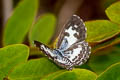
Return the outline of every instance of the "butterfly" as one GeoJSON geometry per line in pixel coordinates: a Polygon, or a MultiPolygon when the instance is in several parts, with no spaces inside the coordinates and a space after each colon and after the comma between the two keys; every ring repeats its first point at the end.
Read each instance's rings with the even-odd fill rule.
{"type": "Polygon", "coordinates": [[[56,48],[54,49],[49,48],[48,46],[40,42],[36,41],[34,41],[34,45],[35,44],[37,48],[38,46],[40,50],[44,53],[57,64],[63,68],[66,68],[67,70],[71,70],[75,67],[73,66],[78,66],[84,64],[87,60],[88,59],[91,52],[91,48],[85,40],[87,36],[86,34],[86,30],[85,25],[80,17],[76,15],[73,15],[63,27],[63,28],[58,37],[58,40],[56,44],[56,48]]]}

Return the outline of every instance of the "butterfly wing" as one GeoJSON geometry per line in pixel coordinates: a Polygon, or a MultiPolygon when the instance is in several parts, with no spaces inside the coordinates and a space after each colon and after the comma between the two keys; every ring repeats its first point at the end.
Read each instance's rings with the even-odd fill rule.
{"type": "Polygon", "coordinates": [[[86,62],[89,57],[89,56],[91,52],[91,48],[88,44],[87,42],[83,41],[81,42],[79,42],[73,45],[66,50],[64,52],[65,56],[74,64],[72,65],[80,65],[86,62]]]}
{"type": "Polygon", "coordinates": [[[54,59],[55,55],[53,52],[53,50],[52,50],[46,45],[40,42],[36,41],[34,41],[34,43],[36,46],[37,47],[50,58],[53,59],[54,59]]]}
{"type": "Polygon", "coordinates": [[[55,62],[64,68],[69,69],[67,70],[72,69],[73,66],[76,65],[80,65],[84,63],[89,57],[90,51],[90,47],[89,47],[87,42],[85,42],[86,35],[86,31],[85,26],[83,22],[80,18],[79,16],[73,15],[71,18],[64,27],[60,34],[58,38],[58,41],[56,47],[57,49],[52,50],[47,46],[37,41],[34,41],[35,45],[40,48],[40,50],[44,52],[47,56],[53,59],[54,61],[55,62]]]}
{"type": "Polygon", "coordinates": [[[80,18],[79,16],[75,15],[74,14],[64,27],[60,34],[58,38],[58,42],[56,46],[56,48],[60,49],[61,50],[65,50],[69,48],[69,47],[75,43],[80,42],[85,40],[86,35],[86,31],[85,26],[83,22],[80,18]]]}

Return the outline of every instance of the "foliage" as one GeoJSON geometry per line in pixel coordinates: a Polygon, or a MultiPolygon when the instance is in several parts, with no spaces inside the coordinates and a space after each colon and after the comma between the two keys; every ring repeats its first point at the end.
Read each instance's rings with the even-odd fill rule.
{"type": "Polygon", "coordinates": [[[56,17],[52,14],[48,13],[43,15],[39,17],[37,21],[35,23],[35,19],[38,8],[38,0],[22,0],[14,10],[12,15],[9,19],[5,26],[3,33],[3,42],[4,47],[0,49],[0,80],[6,79],[13,80],[65,80],[120,80],[120,75],[119,77],[120,69],[120,60],[119,55],[120,57],[120,50],[119,52],[120,47],[119,45],[115,45],[120,42],[119,34],[120,36],[120,1],[117,2],[111,5],[105,10],[107,17],[108,15],[109,20],[98,20],[84,22],[87,28],[87,37],[86,41],[89,42],[92,47],[92,53],[88,62],[83,66],[79,66],[71,71],[69,71],[62,69],[50,60],[48,58],[44,57],[44,54],[37,50],[33,45],[33,40],[37,40],[47,44],[49,43],[52,36],[54,32],[56,21],[56,17]],[[28,31],[29,32],[28,36],[31,47],[21,44],[26,40],[24,40],[27,35],[28,31]],[[38,59],[33,59],[29,60],[29,57],[34,55],[38,56],[42,56],[38,59]]]}
{"type": "Polygon", "coordinates": [[[8,46],[5,47],[0,49],[0,74],[3,74],[1,75],[0,76],[0,80],[2,80],[2,78],[7,77],[5,76],[9,76],[8,75],[12,70],[13,72],[14,67],[19,64],[26,62],[29,54],[29,48],[26,46],[22,44],[17,44],[8,46]]]}
{"type": "Polygon", "coordinates": [[[40,17],[34,26],[35,27],[32,27],[30,32],[29,35],[29,39],[32,46],[33,44],[33,40],[41,41],[42,42],[46,44],[48,43],[50,39],[53,34],[55,27],[56,20],[54,15],[50,14],[46,14],[41,16],[40,17]],[[50,34],[47,33],[48,31],[49,33],[50,34]]]}
{"type": "Polygon", "coordinates": [[[25,37],[29,29],[32,25],[34,19],[37,11],[38,5],[37,6],[38,0],[32,1],[34,0],[25,0],[24,2],[22,1],[20,2],[14,11],[13,14],[8,21],[5,27],[3,35],[3,45],[5,45],[5,46],[10,44],[14,44],[21,43],[24,41],[24,37],[25,37]]]}

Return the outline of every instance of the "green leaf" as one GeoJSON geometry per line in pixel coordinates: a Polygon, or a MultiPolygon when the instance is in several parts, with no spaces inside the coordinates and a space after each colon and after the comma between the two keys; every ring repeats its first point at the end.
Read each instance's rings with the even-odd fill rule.
{"type": "Polygon", "coordinates": [[[103,10],[104,10],[113,3],[117,1],[115,0],[101,0],[100,2],[100,6],[102,9],[103,10]]]}
{"type": "Polygon", "coordinates": [[[104,50],[97,52],[94,54],[92,54],[88,63],[89,63],[89,65],[93,71],[94,71],[98,74],[100,74],[102,72],[111,65],[117,62],[120,62],[120,49],[119,51],[120,47],[116,46],[117,47],[109,48],[107,49],[109,50],[104,50]]]}
{"type": "Polygon", "coordinates": [[[3,45],[7,45],[12,44],[21,43],[23,42],[26,35],[30,27],[31,27],[36,14],[38,6],[38,0],[22,0],[19,4],[15,9],[12,15],[8,21],[6,25],[4,30],[3,41],[3,45]]]}
{"type": "Polygon", "coordinates": [[[30,44],[33,45],[33,41],[36,40],[42,42],[46,44],[49,42],[50,42],[50,40],[54,32],[56,20],[55,16],[51,14],[43,14],[45,15],[41,16],[37,22],[32,28],[29,35],[30,44]]]}
{"type": "Polygon", "coordinates": [[[95,80],[97,76],[96,75],[96,74],[88,70],[82,69],[74,69],[71,71],[66,71],[62,72],[64,71],[60,72],[60,71],[56,73],[51,74],[51,77],[50,74],[47,78],[46,76],[44,79],[41,80],[95,80]],[[56,74],[56,75],[55,76],[55,74],[56,74]]]}
{"type": "Polygon", "coordinates": [[[120,43],[120,35],[119,34],[115,36],[115,37],[105,41],[97,45],[94,45],[94,47],[92,47],[92,53],[94,53],[105,48],[110,47],[116,44],[120,43]]]}
{"type": "Polygon", "coordinates": [[[87,62],[86,63],[79,66],[75,66],[75,68],[85,69],[90,70],[91,70],[91,69],[87,62]]]}
{"type": "Polygon", "coordinates": [[[53,73],[46,76],[41,79],[42,80],[53,80],[54,77],[58,76],[58,74],[61,74],[67,71],[65,70],[60,70],[58,71],[53,73]]]}
{"type": "Polygon", "coordinates": [[[87,41],[93,43],[98,43],[113,37],[114,36],[118,34],[119,34],[120,30],[120,26],[107,20],[97,20],[95,21],[89,21],[85,23],[87,28],[87,33],[88,37],[87,35],[87,41]]]}
{"type": "Polygon", "coordinates": [[[20,44],[15,44],[17,45],[12,45],[4,47],[5,48],[0,48],[0,80],[4,80],[2,79],[7,76],[12,70],[15,66],[19,64],[27,61],[29,53],[29,48],[27,46],[20,44]]]}
{"type": "Polygon", "coordinates": [[[119,24],[120,24],[120,1],[117,2],[108,7],[105,12],[106,12],[107,15],[110,20],[119,24]]]}
{"type": "Polygon", "coordinates": [[[10,79],[11,80],[40,80],[40,78],[51,73],[59,70],[59,69],[54,63],[49,60],[45,58],[39,58],[41,59],[37,59],[31,60],[26,63],[16,66],[16,67],[13,72],[12,71],[10,75],[8,75],[9,80],[10,79]]]}
{"type": "Polygon", "coordinates": [[[117,63],[115,64],[110,67],[97,78],[96,80],[120,80],[120,63],[117,63]]]}

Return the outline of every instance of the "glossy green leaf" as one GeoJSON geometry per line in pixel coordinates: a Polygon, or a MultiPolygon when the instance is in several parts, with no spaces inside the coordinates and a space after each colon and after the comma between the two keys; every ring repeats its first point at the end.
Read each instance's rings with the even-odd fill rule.
{"type": "Polygon", "coordinates": [[[116,46],[118,47],[109,48],[108,50],[104,50],[97,52],[95,53],[97,54],[92,54],[89,61],[89,65],[93,71],[94,71],[98,74],[100,74],[102,72],[111,65],[117,62],[120,62],[120,49],[119,51],[120,47],[116,46]]]}
{"type": "Polygon", "coordinates": [[[57,64],[55,64],[49,60],[45,58],[39,58],[41,59],[37,59],[31,60],[26,63],[19,65],[15,68],[13,72],[12,71],[10,75],[8,75],[8,78],[11,80],[40,80],[41,77],[42,79],[42,77],[51,73],[59,70],[59,67],[55,65],[57,64]]]}
{"type": "Polygon", "coordinates": [[[53,80],[54,77],[58,76],[58,75],[63,73],[67,71],[65,70],[60,70],[51,74],[47,74],[49,75],[43,77],[41,80],[53,80]]]}
{"type": "Polygon", "coordinates": [[[7,46],[5,47],[0,49],[0,80],[4,80],[2,79],[7,76],[13,69],[15,66],[19,64],[27,61],[29,53],[29,48],[27,46],[20,44],[15,44],[17,45],[13,45],[7,46]]]}
{"type": "Polygon", "coordinates": [[[36,14],[38,6],[38,0],[22,0],[18,5],[13,12],[12,16],[11,16],[6,25],[4,30],[3,39],[3,45],[7,45],[12,44],[21,43],[23,42],[26,35],[30,27],[31,27],[36,14]]]}
{"type": "Polygon", "coordinates": [[[94,21],[89,21],[85,23],[87,28],[87,41],[93,43],[97,42],[98,43],[108,39],[118,34],[119,34],[120,30],[120,26],[107,20],[98,20],[94,21]]]}
{"type": "Polygon", "coordinates": [[[105,41],[99,44],[94,46],[93,48],[92,46],[92,53],[94,53],[105,48],[110,47],[116,44],[120,43],[120,35],[119,34],[115,36],[115,37],[105,41]]]}
{"type": "Polygon", "coordinates": [[[120,1],[117,2],[108,7],[105,12],[106,12],[107,15],[110,20],[119,24],[120,24],[120,1]]]}
{"type": "Polygon", "coordinates": [[[85,69],[90,70],[91,70],[91,69],[87,62],[86,63],[79,66],[75,66],[75,68],[85,69]]]}
{"type": "Polygon", "coordinates": [[[49,74],[48,78],[49,77],[48,79],[47,77],[41,80],[95,80],[96,78],[96,74],[88,70],[82,69],[73,69],[72,71],[58,72],[50,75],[52,75],[51,77],[49,74]],[[55,74],[56,74],[56,75],[55,76],[55,74]],[[54,76],[53,77],[53,75],[54,75],[54,76]]]}
{"type": "Polygon", "coordinates": [[[46,44],[49,42],[50,42],[50,40],[54,32],[56,20],[55,16],[51,14],[45,14],[41,16],[40,16],[39,20],[37,22],[32,28],[29,35],[29,39],[32,46],[34,40],[36,40],[42,42],[46,44]]]}
{"type": "Polygon", "coordinates": [[[97,78],[96,80],[120,80],[120,63],[117,63],[115,64],[110,67],[97,78]]]}

